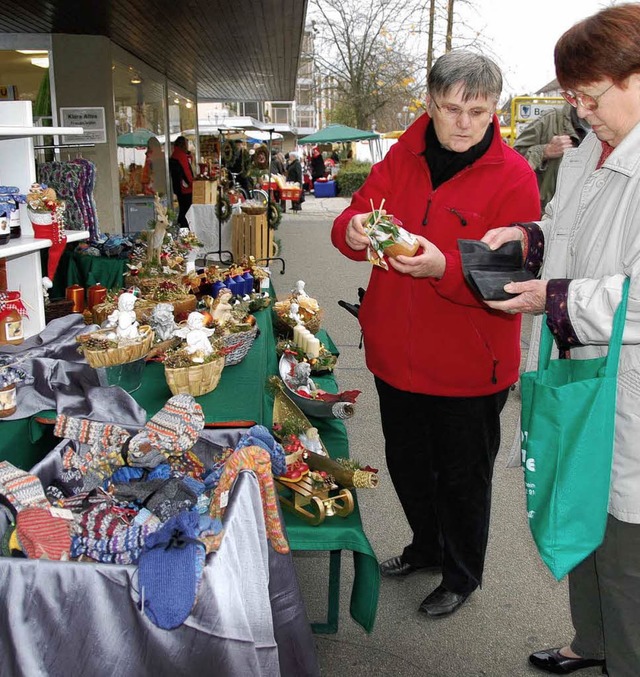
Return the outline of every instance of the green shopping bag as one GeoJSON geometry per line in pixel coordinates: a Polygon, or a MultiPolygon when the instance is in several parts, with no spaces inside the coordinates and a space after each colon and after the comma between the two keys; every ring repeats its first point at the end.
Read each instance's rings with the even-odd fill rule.
{"type": "Polygon", "coordinates": [[[588,360],[550,359],[553,339],[546,322],[542,323],[538,369],[521,375],[522,417],[522,454],[529,525],[541,557],[556,579],[560,580],[602,543],[606,525],[613,451],[618,363],[626,313],[629,278],[624,282],[622,299],[616,312],[607,356],[588,360]]]}

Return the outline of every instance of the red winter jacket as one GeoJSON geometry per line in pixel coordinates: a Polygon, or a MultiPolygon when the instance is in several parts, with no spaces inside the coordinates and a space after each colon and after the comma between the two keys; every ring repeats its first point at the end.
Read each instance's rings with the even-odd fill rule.
{"type": "Polygon", "coordinates": [[[523,157],[502,142],[497,117],[493,119],[494,135],[490,147],[483,156],[434,190],[424,154],[426,130],[429,118],[425,113],[406,131],[381,162],[375,165],[363,187],[353,195],[351,205],[334,221],[331,242],[346,256],[357,261],[366,261],[366,251],[353,251],[345,242],[346,227],[354,214],[371,212],[371,200],[376,209],[385,198],[384,210],[401,220],[407,230],[423,236],[435,244],[446,256],[446,270],[442,278],[414,278],[390,269],[373,268],[359,318],[363,330],[367,365],[371,372],[392,386],[405,391],[442,396],[479,396],[495,393],[508,387],[518,379],[520,356],[520,316],[491,310],[476,297],[464,281],[457,243],[457,239],[480,239],[491,228],[536,220],[541,214],[536,176],[523,157]]]}

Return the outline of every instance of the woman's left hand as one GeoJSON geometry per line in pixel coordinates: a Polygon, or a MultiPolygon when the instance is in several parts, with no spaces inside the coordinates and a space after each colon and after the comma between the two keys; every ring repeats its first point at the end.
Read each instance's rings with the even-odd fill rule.
{"type": "Polygon", "coordinates": [[[544,312],[546,303],[546,292],[548,280],[531,280],[523,282],[512,282],[505,285],[505,291],[519,295],[514,298],[502,301],[484,301],[487,305],[494,309],[502,311],[509,314],[526,313],[536,315],[544,312]]]}
{"type": "Polygon", "coordinates": [[[446,261],[445,257],[439,249],[432,243],[422,236],[415,235],[422,248],[422,253],[417,254],[412,257],[401,255],[395,258],[389,257],[388,260],[390,265],[396,270],[401,273],[410,275],[417,278],[430,277],[434,277],[440,279],[444,274],[446,266],[446,261]]]}

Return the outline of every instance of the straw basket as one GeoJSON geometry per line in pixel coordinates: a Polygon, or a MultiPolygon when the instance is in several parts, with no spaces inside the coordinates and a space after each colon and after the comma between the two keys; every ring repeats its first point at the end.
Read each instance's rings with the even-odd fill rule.
{"type": "MultiPolygon", "coordinates": [[[[151,348],[154,337],[154,333],[150,326],[143,325],[139,327],[140,338],[135,340],[127,340],[122,342],[118,347],[105,350],[84,350],[84,354],[89,364],[94,368],[107,367],[128,363],[141,358],[145,357],[151,348]]],[[[90,334],[91,337],[106,337],[106,335],[113,332],[113,328],[104,330],[99,330],[90,334]]]]}
{"type": "Polygon", "coordinates": [[[225,366],[232,366],[241,362],[247,354],[253,344],[258,332],[258,327],[254,326],[249,331],[228,334],[223,337],[223,342],[226,348],[231,350],[225,356],[225,366]]]}
{"type": "Polygon", "coordinates": [[[225,363],[225,359],[222,357],[204,364],[178,368],[169,368],[165,366],[165,377],[170,390],[173,395],[182,394],[190,394],[195,397],[206,394],[214,390],[218,385],[225,363]]]}
{"type": "Polygon", "coordinates": [[[249,205],[244,202],[241,206],[241,211],[246,214],[253,215],[258,215],[266,213],[268,207],[261,205],[249,205]]]}
{"type": "MultiPolygon", "coordinates": [[[[284,318],[274,311],[274,327],[278,335],[289,337],[293,337],[293,320],[291,320],[292,324],[289,324],[284,318]]],[[[307,320],[305,320],[304,325],[311,333],[316,334],[320,329],[322,317],[322,311],[321,309],[307,320]]]]}

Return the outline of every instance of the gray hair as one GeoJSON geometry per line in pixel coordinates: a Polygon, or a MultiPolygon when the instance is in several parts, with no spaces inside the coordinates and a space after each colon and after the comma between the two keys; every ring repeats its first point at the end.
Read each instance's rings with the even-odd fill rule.
{"type": "Polygon", "coordinates": [[[502,75],[498,66],[488,57],[465,50],[454,50],[442,56],[437,59],[428,75],[428,91],[430,95],[446,96],[450,90],[458,85],[463,85],[463,97],[464,101],[480,97],[493,98],[497,102],[502,91],[502,75]]]}

